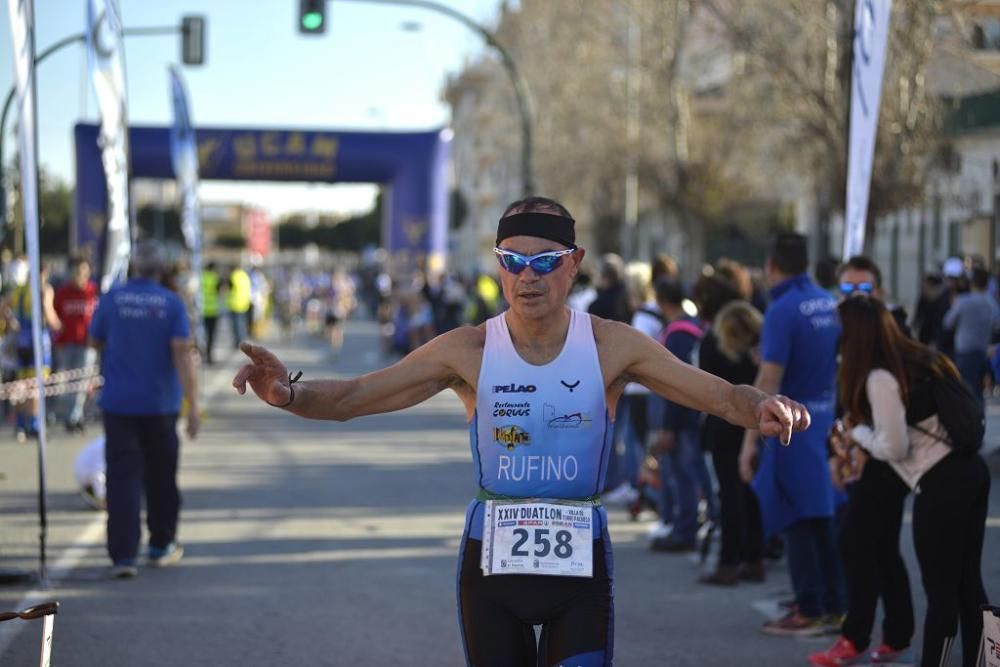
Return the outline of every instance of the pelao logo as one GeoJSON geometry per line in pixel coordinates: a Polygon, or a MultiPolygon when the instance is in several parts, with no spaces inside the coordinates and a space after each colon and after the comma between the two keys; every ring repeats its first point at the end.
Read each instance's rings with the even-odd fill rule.
{"type": "Polygon", "coordinates": [[[521,384],[511,383],[512,384],[500,385],[493,385],[493,393],[533,393],[538,390],[535,385],[531,384],[525,385],[521,384]]]}
{"type": "Polygon", "coordinates": [[[528,432],[516,425],[497,427],[493,429],[495,441],[499,444],[506,447],[509,451],[513,451],[518,445],[530,445],[530,437],[528,432]]]}

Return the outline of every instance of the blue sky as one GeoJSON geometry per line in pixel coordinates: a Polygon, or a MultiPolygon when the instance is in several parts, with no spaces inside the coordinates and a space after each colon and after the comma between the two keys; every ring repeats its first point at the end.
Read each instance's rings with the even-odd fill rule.
{"type": "MultiPolygon", "coordinates": [[[[447,74],[459,72],[464,61],[487,50],[478,35],[451,18],[423,9],[361,3],[354,0],[328,0],[326,33],[321,36],[302,36],[297,31],[298,0],[119,0],[124,24],[128,27],[177,25],[184,14],[201,14],[207,17],[206,65],[183,68],[195,125],[387,130],[430,129],[448,124],[449,111],[439,98],[447,74]]],[[[70,183],[73,179],[72,125],[80,119],[96,121],[96,108],[87,76],[84,47],[70,46],[47,59],[38,69],[40,164],[70,183]]],[[[363,210],[370,204],[375,188],[364,185],[281,185],[204,182],[201,193],[203,201],[240,201],[263,206],[276,214],[292,210],[363,210]]],[[[125,38],[130,123],[167,125],[171,119],[166,66],[179,61],[179,35],[125,38]]],[[[38,50],[84,29],[85,0],[35,0],[38,50]]],[[[494,27],[500,0],[438,0],[488,27],[494,27]]],[[[5,5],[0,19],[0,95],[14,84],[10,30],[5,5]]],[[[8,160],[15,148],[14,119],[9,117],[4,149],[8,160]]]]}

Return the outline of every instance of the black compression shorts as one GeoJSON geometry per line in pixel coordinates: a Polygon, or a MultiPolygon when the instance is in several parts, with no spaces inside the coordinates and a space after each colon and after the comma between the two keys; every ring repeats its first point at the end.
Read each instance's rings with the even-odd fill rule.
{"type": "Polygon", "coordinates": [[[612,578],[604,539],[594,540],[593,578],[512,574],[484,576],[480,566],[482,541],[466,538],[459,567],[459,613],[467,663],[475,667],[528,667],[572,665],[576,667],[603,667],[611,664],[613,641],[613,609],[612,578]],[[542,625],[542,631],[537,646],[533,625],[542,625]]]}

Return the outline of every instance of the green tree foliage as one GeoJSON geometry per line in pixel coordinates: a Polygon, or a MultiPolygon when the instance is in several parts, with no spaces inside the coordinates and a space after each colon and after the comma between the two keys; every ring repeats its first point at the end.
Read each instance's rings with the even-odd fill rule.
{"type": "MultiPolygon", "coordinates": [[[[68,253],[69,245],[69,232],[72,221],[73,197],[73,189],[59,178],[50,174],[46,169],[42,168],[40,176],[39,208],[40,212],[39,241],[42,255],[56,255],[68,253]]],[[[2,229],[2,247],[15,252],[23,251],[25,242],[23,216],[19,186],[6,196],[14,203],[13,216],[8,227],[2,229]]],[[[15,178],[20,172],[13,171],[15,178]]]]}
{"type": "Polygon", "coordinates": [[[280,220],[278,224],[278,246],[283,249],[297,249],[311,244],[334,251],[359,251],[366,246],[380,244],[382,212],[382,198],[380,194],[373,209],[365,214],[344,219],[320,213],[317,224],[313,225],[308,224],[307,216],[302,213],[293,213],[280,220]]]}

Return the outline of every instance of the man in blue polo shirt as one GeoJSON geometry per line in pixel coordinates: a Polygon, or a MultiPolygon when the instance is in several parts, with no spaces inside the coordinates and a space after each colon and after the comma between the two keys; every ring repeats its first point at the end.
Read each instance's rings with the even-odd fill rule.
{"type": "Polygon", "coordinates": [[[795,447],[783,447],[772,437],[759,446],[757,432],[747,431],[740,457],[741,476],[752,486],[760,501],[765,536],[783,532],[796,605],[785,617],[766,622],[762,630],[767,634],[804,636],[821,634],[839,624],[844,608],[843,580],[837,554],[833,518],[836,497],[827,463],[826,439],[834,418],[835,384],[840,327],[835,298],[812,282],[807,274],[808,260],[806,237],[786,232],[775,237],[765,269],[772,301],[767,309],[761,339],[761,363],[755,386],[764,391],[779,392],[806,405],[814,419],[809,429],[799,439],[795,447]],[[754,475],[753,460],[760,460],[754,475]]]}
{"type": "Polygon", "coordinates": [[[189,324],[184,305],[179,296],[157,282],[163,268],[159,245],[143,241],[133,250],[132,277],[126,284],[114,287],[101,298],[89,329],[91,344],[102,351],[101,368],[105,380],[101,400],[106,440],[107,546],[113,565],[111,575],[117,578],[134,578],[141,535],[140,508],[145,494],[149,536],[148,563],[157,568],[178,562],[183,552],[175,540],[181,499],[176,482],[179,448],[176,424],[183,394],[188,403],[187,435],[194,439],[200,426],[189,324]]]}

